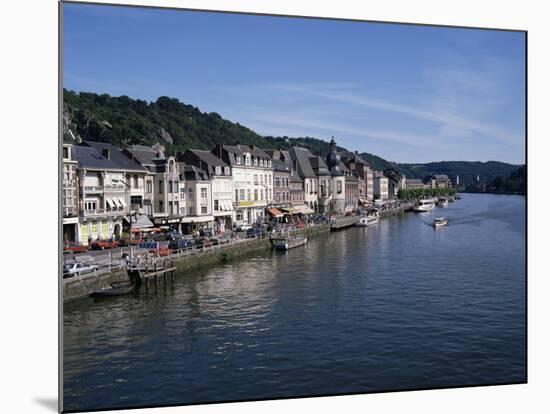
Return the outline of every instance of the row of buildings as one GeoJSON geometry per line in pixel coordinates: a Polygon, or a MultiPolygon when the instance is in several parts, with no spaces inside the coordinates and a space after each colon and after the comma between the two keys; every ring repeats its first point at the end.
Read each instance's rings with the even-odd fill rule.
{"type": "Polygon", "coordinates": [[[163,146],[158,143],[152,147],[137,145],[121,150],[107,143],[85,141],[77,145],[63,143],[63,236],[65,241],[77,241],[87,244],[91,239],[121,237],[124,232],[151,227],[171,228],[187,234],[203,226],[223,231],[236,225],[263,220],[266,215],[278,218],[285,214],[344,213],[353,210],[359,206],[373,203],[375,199],[386,200],[396,195],[398,186],[404,187],[405,180],[402,176],[399,183],[372,169],[357,153],[337,151],[336,143],[332,138],[329,152],[325,159],[313,154],[306,148],[293,147],[289,150],[263,150],[252,146],[219,144],[210,151],[190,149],[175,156],[167,155],[163,146]]]}

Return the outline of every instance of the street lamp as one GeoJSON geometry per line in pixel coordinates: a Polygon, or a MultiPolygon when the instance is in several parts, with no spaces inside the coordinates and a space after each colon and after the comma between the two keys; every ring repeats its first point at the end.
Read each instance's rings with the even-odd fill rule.
{"type": "MultiPolygon", "coordinates": [[[[131,199],[130,201],[130,211],[128,215],[130,224],[130,238],[129,236],[130,244],[130,260],[132,263],[133,259],[133,250],[132,245],[131,243],[133,234],[132,229],[133,225],[132,218],[133,216],[135,218],[135,222],[137,222],[137,217],[138,211],[132,211],[131,204],[131,199]]],[[[112,179],[112,182],[116,183],[119,182],[126,186],[127,189],[130,189],[132,187],[127,182],[121,179],[112,179]]]]}

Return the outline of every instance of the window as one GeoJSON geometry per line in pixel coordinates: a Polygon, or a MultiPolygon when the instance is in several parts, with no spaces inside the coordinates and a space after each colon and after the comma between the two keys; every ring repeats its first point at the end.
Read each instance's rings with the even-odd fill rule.
{"type": "Polygon", "coordinates": [[[257,201],[258,199],[258,191],[256,188],[254,191],[254,200],[257,201]]]}
{"type": "Polygon", "coordinates": [[[201,214],[207,214],[207,206],[201,206],[201,214]]]}
{"type": "Polygon", "coordinates": [[[207,189],[205,188],[201,188],[201,199],[206,199],[207,197],[207,189]]]}
{"type": "Polygon", "coordinates": [[[272,197],[272,190],[270,189],[266,190],[268,191],[268,195],[267,199],[270,200],[272,197]]]}
{"type": "Polygon", "coordinates": [[[244,189],[240,189],[240,201],[244,201],[245,199],[245,191],[244,189]]]}
{"type": "Polygon", "coordinates": [[[63,147],[63,158],[67,159],[68,157],[69,159],[69,151],[68,147],[63,147]]]}
{"type": "Polygon", "coordinates": [[[130,197],[132,208],[140,207],[139,208],[143,207],[142,206],[142,197],[140,196],[132,196],[130,197]]]}
{"type": "Polygon", "coordinates": [[[146,182],[146,192],[148,193],[152,193],[152,181],[148,180],[146,182]]]}
{"type": "Polygon", "coordinates": [[[159,213],[164,213],[164,204],[162,200],[159,200],[159,213]]]}
{"type": "Polygon", "coordinates": [[[185,207],[181,207],[180,210],[180,214],[181,216],[185,216],[185,207]]]}
{"type": "Polygon", "coordinates": [[[172,201],[169,201],[168,204],[169,208],[168,210],[170,215],[171,215],[175,214],[173,212],[173,205],[172,201]]]}
{"type": "Polygon", "coordinates": [[[240,156],[236,156],[236,162],[239,166],[241,163],[241,158],[240,156]]]}
{"type": "Polygon", "coordinates": [[[192,200],[194,198],[193,193],[193,189],[191,188],[188,189],[189,199],[192,200]]]}
{"type": "Polygon", "coordinates": [[[264,198],[264,191],[262,188],[260,191],[260,200],[263,200],[264,198]]]}
{"type": "Polygon", "coordinates": [[[341,181],[337,181],[337,193],[340,194],[342,193],[342,183],[341,181]]]}
{"type": "Polygon", "coordinates": [[[258,158],[254,157],[253,160],[253,162],[254,166],[258,166],[258,158]]]}
{"type": "Polygon", "coordinates": [[[164,184],[163,180],[159,180],[159,193],[162,194],[164,190],[164,184]]]}
{"type": "Polygon", "coordinates": [[[180,197],[183,201],[185,198],[185,187],[181,187],[180,190],[180,197]]]}
{"type": "Polygon", "coordinates": [[[224,174],[226,175],[230,175],[230,169],[229,167],[225,167],[224,170],[225,170],[224,174]]]}
{"type": "Polygon", "coordinates": [[[262,186],[264,182],[263,179],[263,175],[260,175],[260,183],[262,186]]]}
{"type": "Polygon", "coordinates": [[[221,175],[222,173],[222,168],[220,166],[216,166],[215,169],[215,174],[217,175],[221,175]]]}
{"type": "Polygon", "coordinates": [[[213,207],[214,205],[214,211],[219,211],[219,200],[214,200],[213,207]]]}
{"type": "Polygon", "coordinates": [[[256,174],[254,174],[254,184],[257,185],[258,183],[258,175],[256,174]]]}
{"type": "Polygon", "coordinates": [[[235,202],[238,202],[239,200],[239,190],[235,189],[235,202]]]}
{"type": "Polygon", "coordinates": [[[188,209],[189,213],[189,215],[193,215],[194,213],[194,209],[193,207],[189,207],[188,209]]]}
{"type": "Polygon", "coordinates": [[[139,183],[138,176],[136,175],[133,176],[134,184],[134,189],[137,189],[139,185],[139,183]]]}
{"type": "Polygon", "coordinates": [[[247,189],[247,200],[250,201],[251,199],[251,190],[249,189],[247,189]]]}
{"type": "Polygon", "coordinates": [[[271,185],[272,184],[271,175],[266,176],[268,177],[268,184],[271,185]]]}

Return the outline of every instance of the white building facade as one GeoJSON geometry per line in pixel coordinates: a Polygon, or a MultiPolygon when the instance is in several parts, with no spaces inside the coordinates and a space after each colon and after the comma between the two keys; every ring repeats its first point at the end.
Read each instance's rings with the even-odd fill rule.
{"type": "Polygon", "coordinates": [[[229,146],[219,144],[211,153],[225,162],[231,169],[233,189],[233,216],[232,221],[234,225],[245,224],[251,224],[264,218],[267,206],[273,202],[273,171],[271,158],[261,150],[251,147],[241,145],[229,146]]]}

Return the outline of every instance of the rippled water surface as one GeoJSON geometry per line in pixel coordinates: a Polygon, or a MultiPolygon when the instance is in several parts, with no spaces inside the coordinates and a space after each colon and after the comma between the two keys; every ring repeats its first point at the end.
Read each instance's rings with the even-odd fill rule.
{"type": "Polygon", "coordinates": [[[464,195],[462,200],[431,213],[406,215],[385,220],[370,229],[352,228],[310,239],[307,245],[284,254],[268,252],[230,263],[179,275],[173,284],[136,295],[66,305],[64,313],[64,409],[73,410],[234,400],[515,382],[525,381],[525,200],[520,196],[464,195]],[[449,217],[449,226],[435,230],[429,224],[437,214],[449,217]]]}

